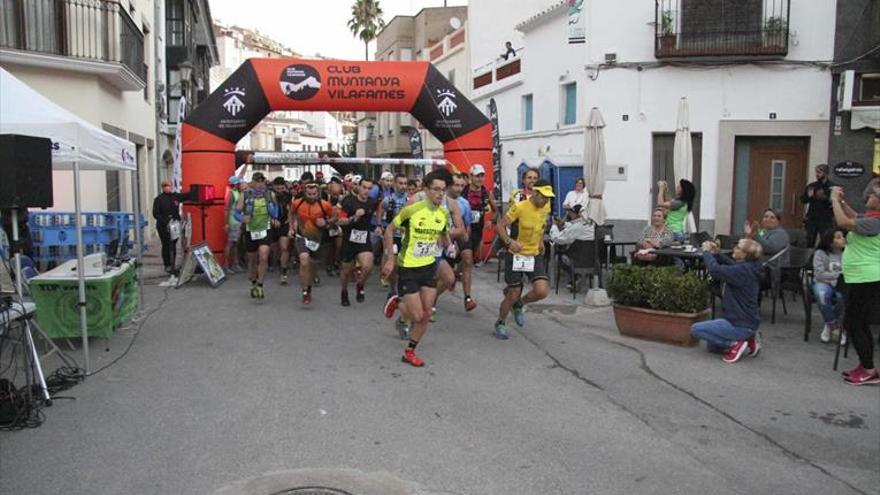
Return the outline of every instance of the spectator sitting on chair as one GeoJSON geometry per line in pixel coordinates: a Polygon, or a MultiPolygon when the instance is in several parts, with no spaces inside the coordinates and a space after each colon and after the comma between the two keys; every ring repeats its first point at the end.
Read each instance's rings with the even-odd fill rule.
{"type": "Polygon", "coordinates": [[[880,374],[874,366],[873,354],[875,343],[870,329],[871,311],[876,311],[880,303],[880,178],[876,178],[871,181],[863,194],[866,213],[862,216],[858,215],[845,201],[842,187],[832,187],[831,197],[835,220],[839,226],[849,231],[847,238],[847,246],[842,257],[843,273],[847,288],[844,313],[844,327],[847,332],[859,357],[859,366],[843,374],[846,382],[855,385],[880,384],[880,374]]]}
{"type": "MultiPolygon", "coordinates": [[[[769,257],[778,253],[790,245],[790,238],[788,232],[780,226],[781,218],[780,214],[771,208],[767,208],[763,212],[760,228],[754,223],[746,222],[744,226],[745,237],[757,241],[763,248],[764,255],[769,257]]],[[[779,260],[784,263],[784,260],[779,260]]]]}
{"type": "Polygon", "coordinates": [[[502,59],[507,60],[511,57],[516,57],[516,50],[512,47],[512,43],[508,40],[505,44],[505,51],[501,56],[502,59]]]}
{"type": "Polygon", "coordinates": [[[567,246],[579,240],[590,241],[595,239],[595,226],[593,222],[582,215],[582,206],[580,204],[573,206],[573,209],[567,211],[565,220],[556,216],[553,224],[550,229],[549,233],[550,241],[557,246],[567,246]]]}
{"type": "Polygon", "coordinates": [[[816,180],[808,185],[800,199],[802,203],[808,205],[804,223],[806,231],[807,248],[815,246],[817,236],[823,235],[825,231],[834,227],[834,217],[830,197],[830,191],[833,184],[828,180],[829,168],[827,164],[821,164],[815,167],[815,174],[816,180]]]}
{"type": "Polygon", "coordinates": [[[634,255],[635,260],[642,263],[652,263],[656,261],[658,257],[655,253],[647,252],[643,250],[657,249],[669,246],[673,241],[673,233],[667,228],[666,223],[667,209],[660,207],[656,207],[652,213],[651,222],[643,231],[637,246],[638,250],[634,255]]]}
{"type": "MultiPolygon", "coordinates": [[[[844,306],[844,296],[840,288],[839,280],[842,273],[842,254],[846,245],[846,230],[841,228],[833,228],[825,231],[813,258],[813,264],[814,280],[812,288],[824,322],[824,327],[820,335],[820,341],[824,343],[830,342],[832,338],[836,338],[841,326],[844,306]]],[[[845,334],[841,338],[845,340],[845,334]]]]}
{"type": "Polygon", "coordinates": [[[590,200],[590,196],[588,192],[585,188],[585,181],[583,177],[578,177],[575,181],[575,189],[567,193],[563,202],[563,208],[568,211],[574,209],[575,206],[581,206],[581,208],[586,208],[590,200]]]}
{"type": "Polygon", "coordinates": [[[760,244],[750,239],[741,239],[735,247],[731,258],[717,254],[720,248],[709,240],[703,243],[703,261],[711,277],[725,284],[722,297],[722,306],[723,318],[695,323],[690,330],[694,337],[707,341],[708,350],[725,352],[721,360],[727,363],[737,362],[746,352],[753,357],[757,355],[760,349],[757,333],[760,324],[758,299],[763,271],[759,260],[762,254],[762,248],[760,244]]]}

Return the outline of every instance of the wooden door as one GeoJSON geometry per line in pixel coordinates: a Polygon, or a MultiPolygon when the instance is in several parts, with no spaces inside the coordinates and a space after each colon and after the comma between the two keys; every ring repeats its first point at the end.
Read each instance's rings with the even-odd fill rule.
{"type": "MultiPolygon", "coordinates": [[[[802,228],[803,208],[799,197],[806,184],[806,150],[803,146],[789,145],[770,145],[766,146],[756,145],[751,148],[750,156],[747,218],[751,221],[760,221],[763,210],[769,207],[778,211],[782,216],[781,226],[785,228],[802,228]]],[[[736,230],[742,226],[735,226],[736,230]]]]}

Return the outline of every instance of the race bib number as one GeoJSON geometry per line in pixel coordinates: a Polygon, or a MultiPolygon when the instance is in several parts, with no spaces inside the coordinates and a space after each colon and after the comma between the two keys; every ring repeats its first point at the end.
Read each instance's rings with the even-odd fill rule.
{"type": "Polygon", "coordinates": [[[263,230],[261,231],[252,231],[250,232],[250,236],[251,240],[255,240],[253,241],[260,240],[266,238],[268,234],[268,230],[263,230]]]}
{"type": "Polygon", "coordinates": [[[328,233],[329,237],[337,237],[341,234],[339,227],[333,227],[328,230],[328,233]]]}
{"type": "Polygon", "coordinates": [[[417,258],[430,257],[436,257],[438,253],[439,245],[435,242],[430,242],[418,241],[415,245],[413,252],[413,256],[417,258]]]}
{"type": "Polygon", "coordinates": [[[532,256],[525,256],[514,254],[512,262],[512,271],[517,272],[534,272],[535,258],[532,256]]]}
{"type": "Polygon", "coordinates": [[[367,241],[368,232],[363,230],[359,230],[353,229],[350,234],[349,241],[355,243],[361,244],[365,244],[367,241]]]}
{"type": "Polygon", "coordinates": [[[315,252],[319,250],[320,246],[320,242],[305,238],[305,245],[309,251],[315,252]]]}
{"type": "Polygon", "coordinates": [[[472,211],[472,224],[479,223],[481,218],[482,218],[482,212],[480,211],[472,211]]]}

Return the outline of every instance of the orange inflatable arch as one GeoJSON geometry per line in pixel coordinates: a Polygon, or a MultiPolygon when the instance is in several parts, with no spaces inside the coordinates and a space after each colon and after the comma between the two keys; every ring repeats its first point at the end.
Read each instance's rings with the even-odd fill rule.
{"type": "MultiPolygon", "coordinates": [[[[371,62],[271,58],[248,60],[186,118],[182,128],[182,170],[184,191],[192,184],[213,184],[218,191],[225,190],[227,180],[235,168],[235,145],[270,112],[280,110],[321,111],[409,112],[443,144],[445,157],[457,170],[468,171],[473,163],[482,163],[486,170],[486,187],[493,187],[491,122],[429,62],[371,62]]],[[[224,211],[222,203],[206,208],[206,239],[215,256],[222,260],[226,237],[224,211]]],[[[201,215],[195,207],[187,207],[193,215],[193,243],[202,242],[201,215]]]]}

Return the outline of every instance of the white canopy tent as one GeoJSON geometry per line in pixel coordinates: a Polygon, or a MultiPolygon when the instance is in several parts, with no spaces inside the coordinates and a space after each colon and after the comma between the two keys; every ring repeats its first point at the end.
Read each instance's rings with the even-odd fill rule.
{"type": "MultiPolygon", "coordinates": [[[[0,67],[0,134],[14,134],[48,138],[52,141],[52,167],[56,170],[72,170],[74,174],[74,191],[76,219],[78,289],[81,331],[82,335],[85,373],[89,375],[89,363],[85,284],[83,273],[83,260],[84,252],[82,240],[80,170],[128,171],[136,173],[135,144],[114,136],[55,104],[0,67]]],[[[135,223],[139,221],[140,215],[139,198],[135,192],[135,223]]],[[[138,256],[141,249],[140,229],[135,227],[138,256]]]]}

